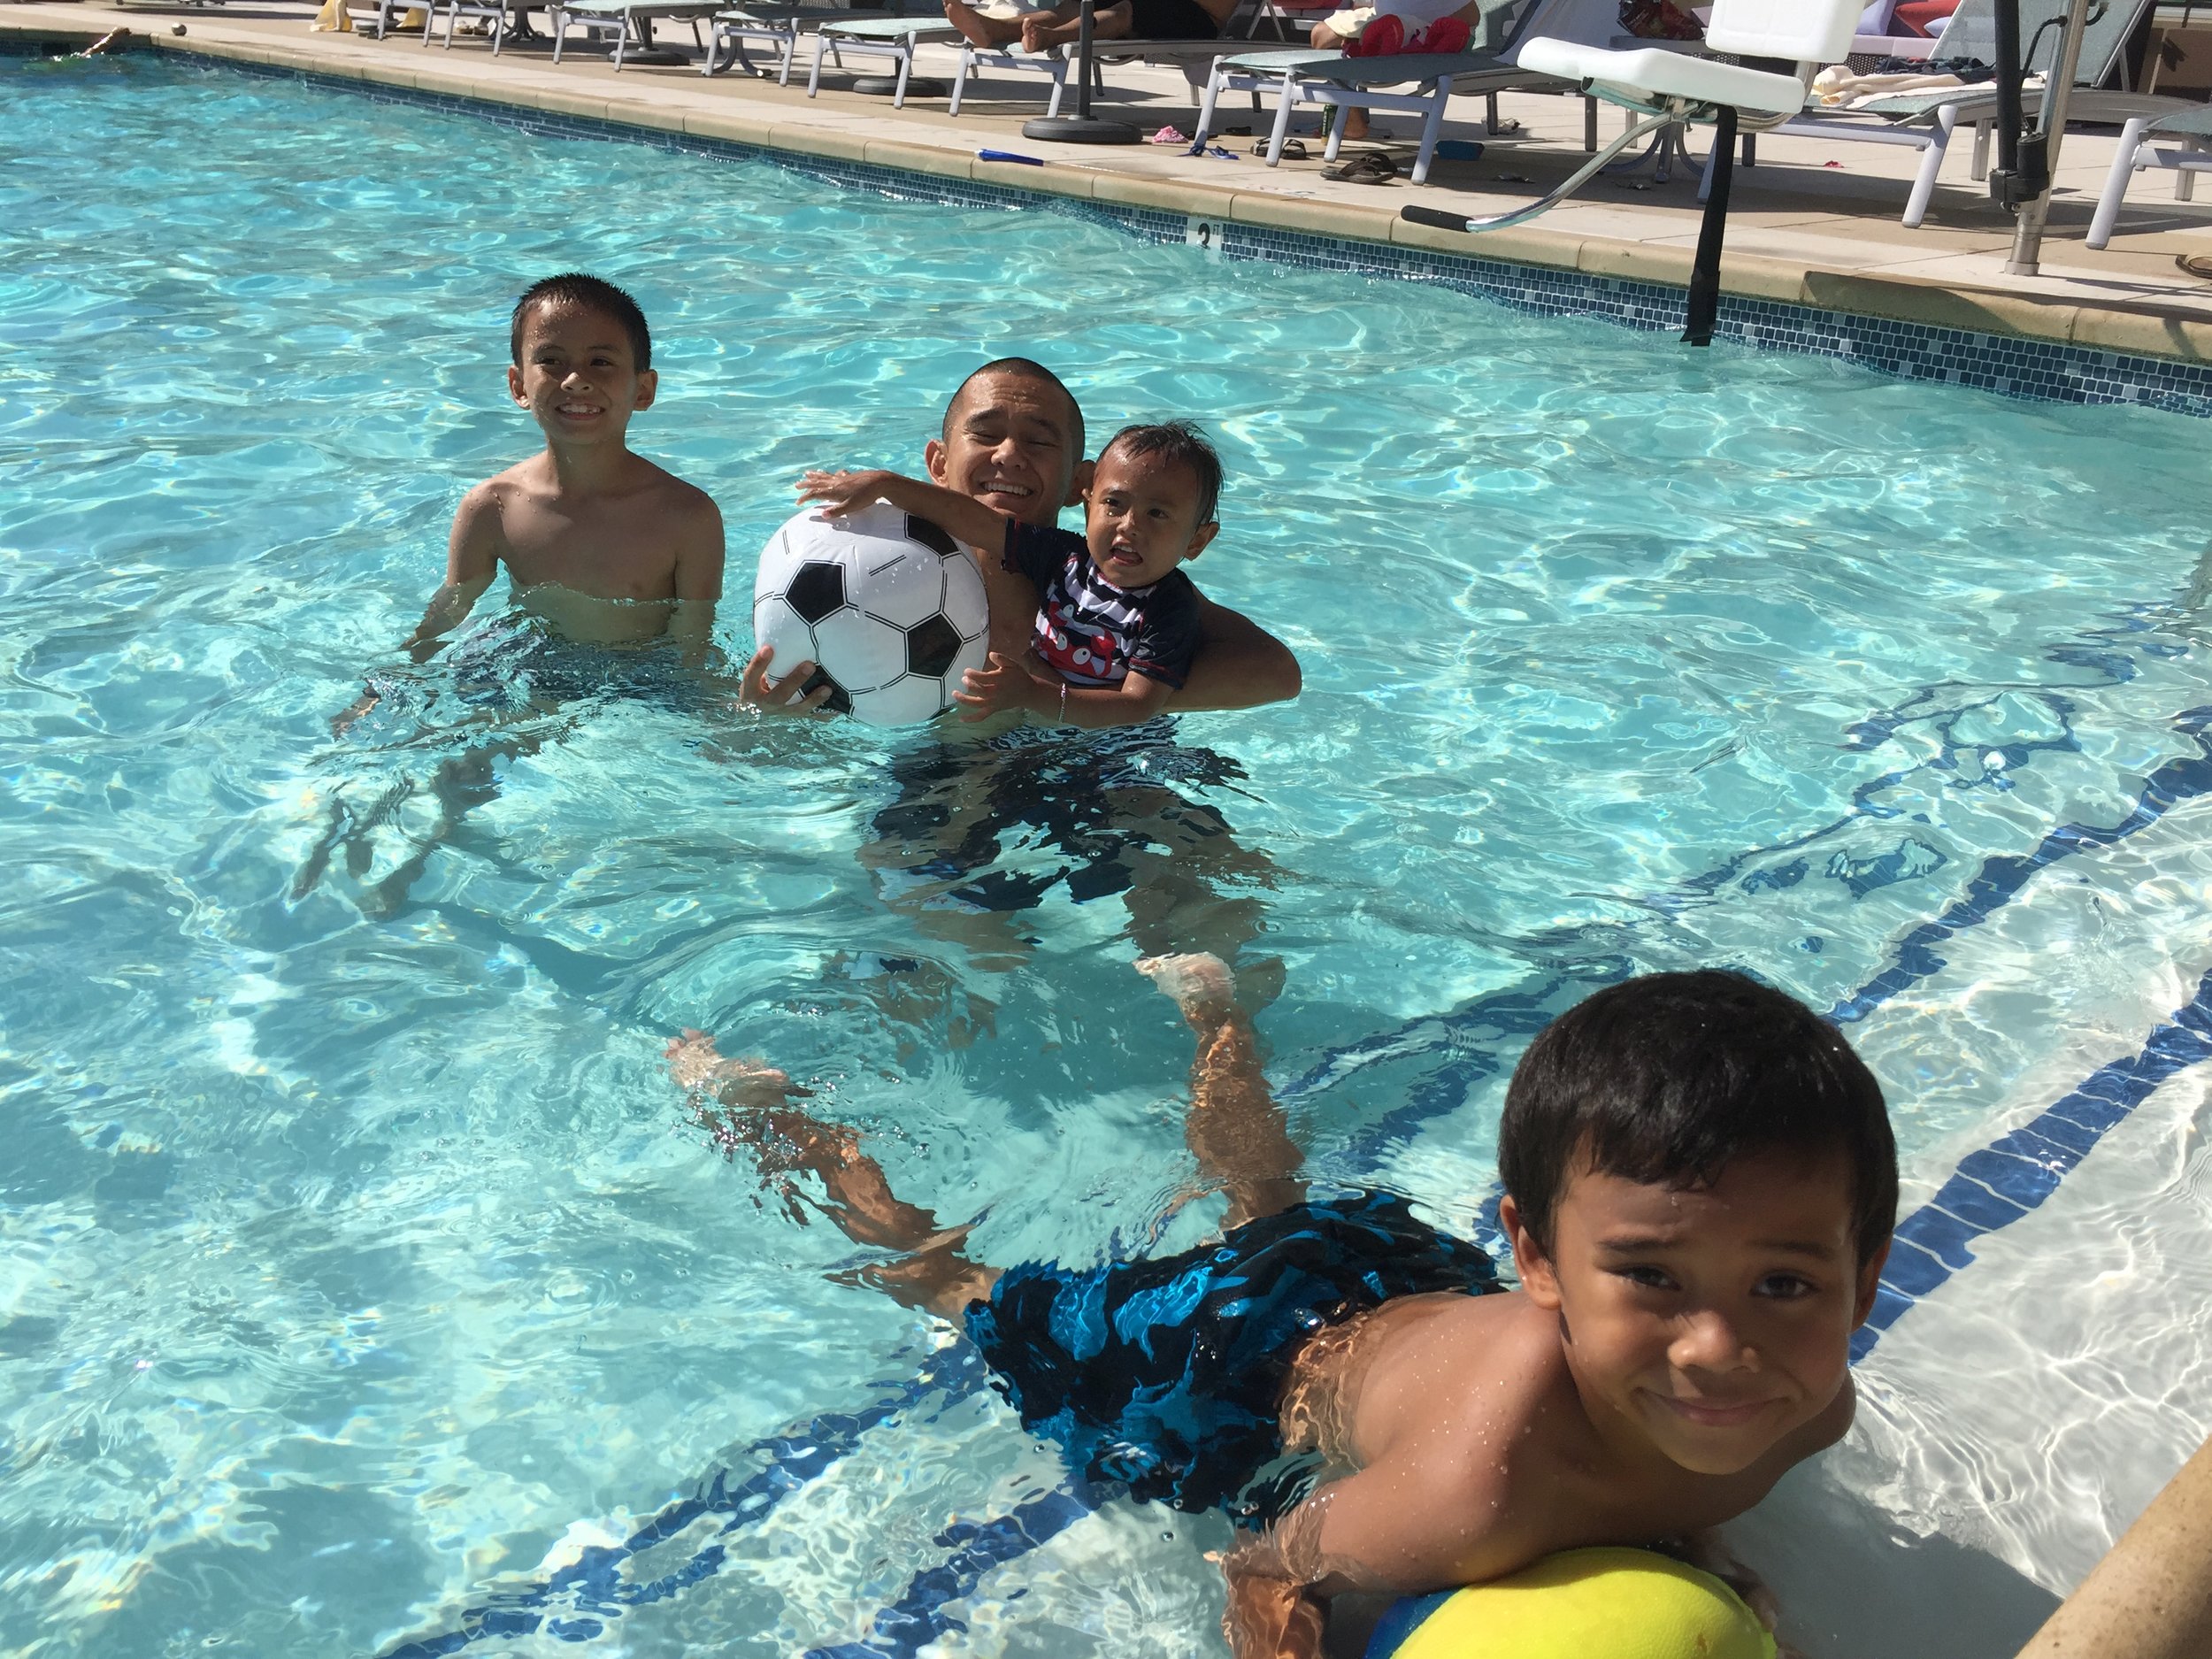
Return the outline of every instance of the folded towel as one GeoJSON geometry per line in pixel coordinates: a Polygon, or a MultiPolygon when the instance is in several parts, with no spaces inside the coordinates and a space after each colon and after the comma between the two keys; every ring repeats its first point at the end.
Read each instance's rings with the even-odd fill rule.
{"type": "MultiPolygon", "coordinates": [[[[1858,74],[1839,65],[1822,70],[1810,85],[1815,98],[1825,108],[1856,108],[1878,99],[1908,93],[1959,88],[1970,84],[1958,74],[1925,73],[1858,74]]],[[[2044,77],[2036,73],[2023,80],[2023,91],[2041,90],[2044,77]]]]}

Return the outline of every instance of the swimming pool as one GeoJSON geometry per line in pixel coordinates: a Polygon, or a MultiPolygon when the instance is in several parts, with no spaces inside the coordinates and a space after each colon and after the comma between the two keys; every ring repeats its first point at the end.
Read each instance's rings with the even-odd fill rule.
{"type": "MultiPolygon", "coordinates": [[[[1986,1142],[2145,1044],[2212,964],[2198,798],[2208,787],[2202,428],[2146,411],[2043,407],[1517,313],[1438,289],[1212,261],[1076,219],[838,196],[803,172],[507,129],[453,114],[170,63],[1,64],[14,118],[0,134],[4,578],[7,1162],[0,1164],[0,1644],[29,1652],[548,1651],[590,1638],[631,1651],[1213,1654],[1212,1522],[1085,1503],[924,1324],[822,1278],[853,1254],[826,1226],[802,1227],[698,1142],[658,1066],[664,1034],[696,1023],[823,1084],[917,1195],[972,1216],[986,1255],[1087,1254],[1143,1241],[1187,1171],[1175,1111],[1187,1052],[1172,1014],[1125,964],[1141,945],[1234,944],[1250,984],[1283,986],[1260,1024],[1321,1173],[1385,1180],[1454,1218],[1486,1193],[1502,1075],[1544,1014],[1625,970],[1731,961],[1845,1013],[1891,1094],[1918,1202],[1986,1142]],[[879,815],[932,783],[930,740],[719,722],[627,685],[570,706],[438,841],[429,778],[464,713],[440,675],[342,739],[328,726],[415,619],[460,489],[527,447],[499,388],[506,301],[528,277],[580,264],[635,288],[656,322],[664,392],[636,441],[723,503],[738,592],[800,469],[828,460],[912,465],[950,386],[983,357],[1029,350],[1069,374],[1096,430],[1158,411],[1205,418],[1229,465],[1223,538],[1192,573],[1292,640],[1308,676],[1296,709],[1190,718],[1171,741],[1113,749],[1114,856],[1015,825],[990,868],[1041,890],[1033,908],[979,912],[879,846],[879,815]],[[710,1498],[634,1555],[593,1553],[703,1486],[710,1498]]],[[[2200,1390],[2156,1419],[2062,1425],[2125,1486],[2205,1426],[2200,1390]]],[[[1872,1438],[1927,1425],[1888,1337],[1870,1362],[1872,1438]]],[[[2049,1290],[1977,1263],[1944,1289],[2016,1327],[2049,1290]]],[[[2185,1375],[2212,1352],[2190,1282],[2175,1283],[2160,1340],[2185,1375]]],[[[2063,1573],[2081,1533],[1964,1541],[2024,1572],[2063,1573]]],[[[1092,801],[1064,745],[1035,756],[1033,817],[1092,801]]],[[[2018,1357],[1969,1345],[1944,1356],[1962,1371],[2018,1357]]],[[[2024,1501],[2062,1533],[2059,1482],[2024,1501]]]]}

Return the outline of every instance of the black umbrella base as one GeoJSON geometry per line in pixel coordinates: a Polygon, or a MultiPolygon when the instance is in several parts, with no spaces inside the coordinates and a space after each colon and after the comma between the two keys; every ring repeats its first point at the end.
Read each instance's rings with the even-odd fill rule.
{"type": "MultiPolygon", "coordinates": [[[[683,52],[662,48],[627,49],[622,55],[621,62],[624,66],[689,66],[691,60],[683,52]]],[[[611,62],[614,55],[611,50],[606,55],[611,62]]]]}
{"type": "MultiPolygon", "coordinates": [[[[899,89],[896,76],[864,75],[854,78],[850,88],[856,93],[887,96],[895,96],[899,89]]],[[[949,96],[949,90],[944,82],[933,79],[916,77],[908,79],[905,95],[910,98],[935,98],[949,96]]]]}
{"type": "Polygon", "coordinates": [[[1084,144],[1127,144],[1141,142],[1140,129],[1129,123],[1106,119],[1079,116],[1039,117],[1025,122],[1021,130],[1025,137],[1047,142],[1084,144]]]}

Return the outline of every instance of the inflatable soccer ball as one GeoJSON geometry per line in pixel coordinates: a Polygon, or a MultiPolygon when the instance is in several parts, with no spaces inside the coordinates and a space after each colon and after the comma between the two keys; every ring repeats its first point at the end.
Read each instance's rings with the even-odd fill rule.
{"type": "Polygon", "coordinates": [[[880,726],[926,721],[949,709],[964,670],[983,667],[987,658],[987,603],[982,578],[971,557],[939,526],[879,502],[846,518],[830,518],[811,509],[792,518],[770,539],[760,557],[753,606],[756,642],[773,650],[769,672],[777,676],[810,659],[832,688],[826,707],[880,726]]]}

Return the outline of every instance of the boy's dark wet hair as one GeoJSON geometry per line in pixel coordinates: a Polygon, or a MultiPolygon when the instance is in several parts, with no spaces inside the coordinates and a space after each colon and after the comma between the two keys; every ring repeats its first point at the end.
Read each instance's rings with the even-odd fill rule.
{"type": "Polygon", "coordinates": [[[1195,424],[1179,419],[1155,424],[1125,426],[1101,450],[1101,459],[1113,450],[1133,458],[1156,457],[1169,464],[1187,467],[1195,476],[1199,492],[1199,525],[1214,523],[1223,478],[1223,469],[1217,451],[1195,424]]]}
{"type": "Polygon", "coordinates": [[[1084,422],[1080,407],[1073,394],[1056,374],[1037,361],[1018,357],[995,359],[976,369],[962,381],[946,405],[941,429],[941,440],[949,442],[953,415],[971,384],[986,375],[1006,375],[1036,381],[1052,388],[1066,403],[1070,424],[1070,440],[1075,454],[1079,459],[1084,447],[1084,422]]]}
{"type": "Polygon", "coordinates": [[[573,307],[598,311],[614,319],[624,329],[634,354],[634,366],[641,371],[651,368],[651,341],[646,319],[636,301],[622,288],[602,279],[582,273],[566,273],[542,279],[524,290],[513,308],[511,327],[511,356],[518,368],[521,364],[525,327],[533,309],[541,304],[553,307],[573,307]]]}
{"type": "Polygon", "coordinates": [[[1524,1054],[1509,1087],[1501,1133],[1500,1172],[1536,1243],[1550,1253],[1555,1207],[1571,1175],[1587,1171],[1685,1189],[1709,1186],[1737,1159],[1764,1153],[1845,1156],[1851,1170],[1854,1240],[1863,1265],[1887,1241],[1894,1226],[1898,1185],[1894,1141],[1879,1085],[1835,1029],[1799,1002],[1738,972],[1702,971],[1644,976],[1603,989],[1549,1024],[1524,1054]]]}

